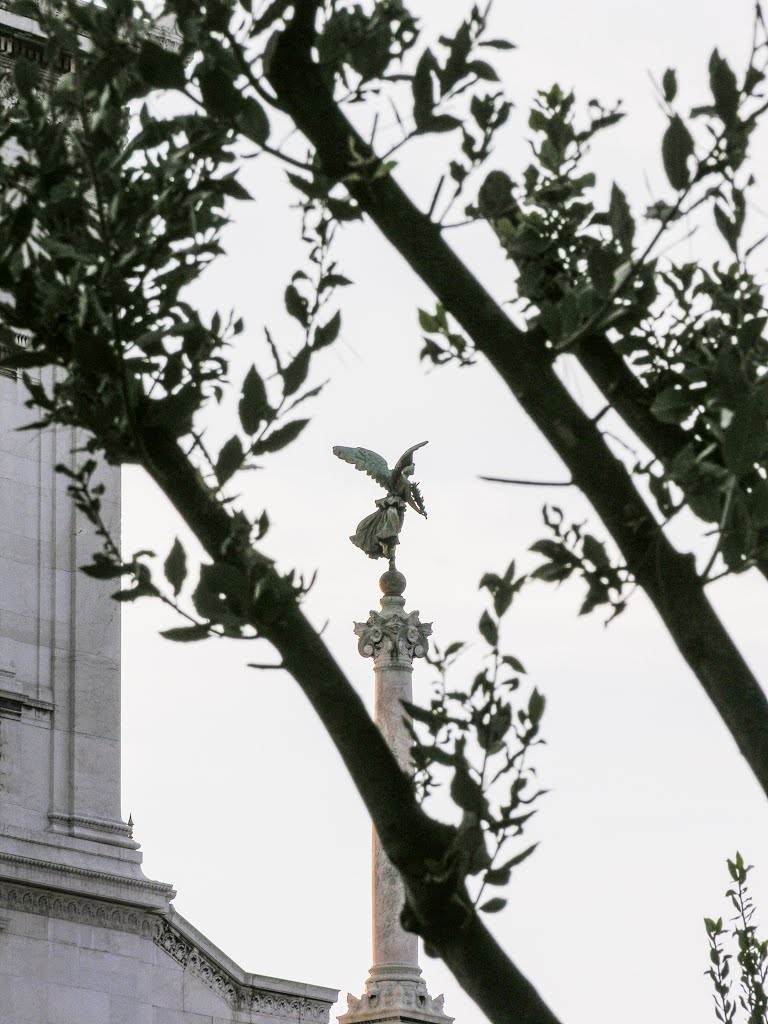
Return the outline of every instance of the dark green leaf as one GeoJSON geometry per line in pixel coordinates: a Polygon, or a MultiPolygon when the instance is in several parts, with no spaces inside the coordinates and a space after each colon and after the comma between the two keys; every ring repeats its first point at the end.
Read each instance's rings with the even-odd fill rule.
{"type": "Polygon", "coordinates": [[[139,73],[147,85],[153,88],[184,90],[186,82],[183,60],[179,55],[168,50],[150,40],[145,40],[142,44],[137,63],[139,73]]]}
{"type": "Polygon", "coordinates": [[[677,84],[676,73],[674,69],[670,68],[664,72],[662,80],[662,88],[665,101],[670,104],[674,99],[677,93],[677,84]]]}
{"type": "Polygon", "coordinates": [[[528,711],[529,718],[534,725],[538,724],[544,712],[546,699],[535,687],[529,700],[528,711]]]}
{"type": "Polygon", "coordinates": [[[473,60],[467,66],[467,70],[475,75],[479,78],[487,81],[498,82],[499,78],[497,73],[493,67],[485,61],[479,60],[473,60]]]}
{"type": "Polygon", "coordinates": [[[502,39],[492,40],[480,41],[479,45],[500,50],[509,50],[518,48],[515,43],[502,39]]]}
{"type": "Polygon", "coordinates": [[[187,574],[187,564],[185,551],[177,537],[164,564],[164,573],[166,578],[173,588],[174,597],[178,595],[180,591],[187,574]]]}
{"type": "Polygon", "coordinates": [[[658,394],[651,405],[651,411],[656,418],[666,423],[678,424],[686,420],[695,405],[695,398],[690,392],[674,387],[667,387],[658,394]]]}
{"type": "Polygon", "coordinates": [[[40,18],[40,11],[37,3],[32,0],[15,0],[10,5],[10,9],[13,14],[39,22],[40,18]]]}
{"type": "Polygon", "coordinates": [[[429,725],[433,724],[436,720],[436,714],[432,711],[402,699],[401,703],[404,709],[411,718],[429,725]]]}
{"type": "Polygon", "coordinates": [[[22,55],[15,58],[13,65],[13,75],[14,83],[18,92],[22,96],[28,95],[40,81],[40,69],[38,65],[22,55]]]}
{"type": "Polygon", "coordinates": [[[226,483],[242,465],[244,456],[243,447],[239,437],[235,435],[225,443],[219,454],[215,468],[216,477],[220,485],[226,483]]]}
{"type": "Polygon", "coordinates": [[[614,235],[620,242],[625,255],[629,256],[632,251],[635,228],[635,223],[625,196],[622,190],[614,183],[611,192],[609,211],[609,220],[614,235]]]}
{"type": "Polygon", "coordinates": [[[220,68],[203,63],[197,72],[197,76],[203,101],[207,112],[214,117],[220,117],[230,121],[235,121],[240,127],[240,118],[244,116],[244,100],[229,75],[220,68]]]}
{"type": "Polygon", "coordinates": [[[585,558],[592,562],[598,569],[610,567],[610,561],[606,552],[604,545],[592,536],[587,534],[583,539],[583,550],[585,558]]]}
{"type": "Polygon", "coordinates": [[[184,627],[176,627],[160,632],[160,635],[169,640],[179,642],[188,642],[206,639],[210,634],[208,625],[193,625],[184,627]]]}
{"type": "Polygon", "coordinates": [[[431,116],[422,123],[421,130],[425,132],[440,133],[454,130],[462,126],[462,122],[457,118],[451,115],[445,114],[431,116]]]}
{"type": "Polygon", "coordinates": [[[672,187],[679,191],[686,188],[690,180],[690,174],[688,166],[688,159],[693,155],[694,147],[692,136],[679,116],[675,115],[671,120],[662,140],[662,156],[666,173],[672,187]]]}
{"type": "Polygon", "coordinates": [[[736,411],[723,437],[722,452],[726,466],[736,475],[741,475],[751,470],[754,464],[763,457],[768,446],[768,437],[766,429],[766,404],[763,394],[754,394],[747,399],[736,411]]]}
{"type": "Polygon", "coordinates": [[[520,661],[516,657],[509,655],[504,655],[502,658],[502,662],[510,667],[515,671],[522,674],[526,674],[526,670],[520,661]]]}
{"type": "Polygon", "coordinates": [[[710,87],[713,95],[715,110],[722,121],[727,125],[732,124],[736,118],[739,102],[739,91],[735,75],[725,59],[715,50],[712,54],[709,64],[710,87]]]}
{"type": "Polygon", "coordinates": [[[294,284],[289,284],[286,289],[284,299],[286,310],[293,317],[298,320],[301,325],[306,327],[308,323],[307,301],[298,291],[294,284]]]}
{"type": "Polygon", "coordinates": [[[253,98],[244,99],[242,108],[237,112],[237,126],[244,136],[258,145],[263,145],[269,137],[270,125],[268,118],[261,104],[253,98]]]}
{"type": "MultiPolygon", "coordinates": [[[[315,331],[313,342],[313,348],[316,350],[325,347],[335,341],[339,333],[341,324],[341,313],[337,310],[329,320],[324,324],[317,327],[315,331]]],[[[342,279],[344,283],[348,283],[346,279],[342,279]]]]}
{"type": "Polygon", "coordinates": [[[311,349],[306,345],[287,366],[281,372],[283,383],[283,391],[285,396],[288,397],[296,392],[304,382],[307,376],[310,363],[311,349]]]}
{"type": "Polygon", "coordinates": [[[434,90],[433,73],[438,67],[434,56],[430,50],[426,49],[419,60],[412,80],[413,108],[414,119],[417,129],[421,130],[431,116],[435,102],[434,97],[434,90]]]}
{"type": "Polygon", "coordinates": [[[262,423],[272,418],[273,412],[269,404],[264,383],[254,365],[247,373],[243,383],[242,394],[239,404],[239,416],[241,424],[245,433],[251,436],[256,433],[262,423]]]}
{"type": "Polygon", "coordinates": [[[486,809],[486,802],[480,786],[470,775],[465,766],[461,765],[457,768],[451,783],[450,791],[453,801],[461,808],[479,815],[486,809]]]}
{"type": "MultiPolygon", "coordinates": [[[[614,276],[620,258],[611,250],[601,246],[592,249],[588,254],[587,259],[590,278],[595,291],[600,298],[606,299],[611,296],[614,286],[614,276]]],[[[621,225],[623,232],[626,225],[621,225]]],[[[616,226],[613,233],[616,234],[616,226]]]]}
{"type": "Polygon", "coordinates": [[[130,571],[130,567],[108,561],[99,561],[89,565],[80,566],[80,570],[87,576],[98,579],[113,579],[118,578],[130,571]]]}
{"type": "Polygon", "coordinates": [[[491,647],[497,647],[498,643],[498,627],[487,611],[484,611],[479,622],[478,628],[482,636],[491,647]]]}
{"type": "Polygon", "coordinates": [[[508,868],[510,869],[525,861],[535,850],[539,844],[537,842],[526,848],[520,853],[513,857],[503,865],[503,868],[508,868]]]}
{"type": "Polygon", "coordinates": [[[482,904],[479,909],[484,912],[489,913],[495,913],[500,911],[507,905],[507,900],[500,897],[493,897],[482,904]]]}
{"type": "Polygon", "coordinates": [[[254,455],[277,451],[291,443],[301,432],[310,420],[307,419],[292,421],[273,431],[265,438],[253,447],[252,451],[254,455]]]}

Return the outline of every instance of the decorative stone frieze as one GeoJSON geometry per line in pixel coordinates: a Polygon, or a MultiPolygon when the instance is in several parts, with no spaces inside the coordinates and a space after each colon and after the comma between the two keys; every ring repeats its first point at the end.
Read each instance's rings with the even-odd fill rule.
{"type": "Polygon", "coordinates": [[[330,992],[326,1001],[287,993],[249,984],[244,971],[239,978],[213,959],[163,916],[134,907],[72,895],[36,887],[0,882],[0,932],[9,926],[10,918],[1,911],[25,913],[129,933],[146,938],[218,995],[232,1009],[254,1012],[303,1024],[327,1024],[334,993],[330,992]]]}
{"type": "Polygon", "coordinates": [[[134,907],[124,906],[34,887],[0,882],[0,907],[12,911],[17,911],[153,937],[158,927],[158,916],[134,907]]]}
{"type": "Polygon", "coordinates": [[[191,972],[209,988],[213,990],[233,1009],[256,1012],[289,1020],[325,1024],[329,1019],[330,1003],[276,992],[253,986],[237,979],[221,965],[217,964],[196,945],[184,936],[168,922],[163,921],[154,938],[155,943],[186,970],[191,972]]]}

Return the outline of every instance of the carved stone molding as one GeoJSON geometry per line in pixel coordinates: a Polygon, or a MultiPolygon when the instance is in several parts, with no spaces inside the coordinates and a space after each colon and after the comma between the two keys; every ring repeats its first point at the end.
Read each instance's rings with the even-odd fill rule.
{"type": "Polygon", "coordinates": [[[54,874],[74,877],[96,882],[101,882],[161,897],[169,901],[175,897],[176,893],[172,886],[167,883],[159,882],[85,868],[53,861],[43,860],[0,851],[0,870],[4,864],[17,866],[38,871],[46,871],[54,874]]]}
{"type": "Polygon", "coordinates": [[[213,990],[233,1009],[255,1012],[296,1021],[324,1024],[329,1020],[330,1004],[301,997],[288,995],[258,988],[240,981],[206,955],[193,943],[183,936],[169,923],[164,921],[154,938],[155,943],[186,970],[191,972],[209,988],[213,990]]]}
{"type": "MultiPolygon", "coordinates": [[[[0,882],[0,911],[15,911],[125,932],[145,937],[220,996],[225,1003],[234,1009],[248,1011],[308,1024],[328,1024],[331,1001],[314,1000],[305,996],[295,996],[251,985],[235,976],[214,961],[163,917],[158,914],[135,907],[63,893],[28,885],[0,882]]],[[[8,926],[10,919],[0,912],[0,930],[8,926]]]]}
{"type": "Polygon", "coordinates": [[[18,911],[152,937],[158,928],[158,916],[139,909],[29,886],[0,882],[0,907],[7,910],[18,911]]]}

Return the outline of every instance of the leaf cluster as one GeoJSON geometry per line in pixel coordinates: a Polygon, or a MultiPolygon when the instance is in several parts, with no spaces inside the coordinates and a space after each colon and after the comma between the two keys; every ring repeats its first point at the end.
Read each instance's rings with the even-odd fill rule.
{"type": "Polygon", "coordinates": [[[406,724],[411,734],[414,784],[421,800],[427,800],[439,788],[446,788],[462,819],[443,861],[430,865],[430,874],[436,881],[474,879],[474,904],[489,914],[501,910],[507,901],[499,895],[484,899],[487,887],[506,886],[514,869],[531,855],[537,844],[518,847],[527,824],[536,812],[533,805],[545,791],[534,787],[535,769],[529,764],[530,749],[543,742],[538,734],[546,700],[536,688],[531,689],[526,703],[516,707],[511,696],[519,689],[524,668],[518,658],[499,649],[500,623],[526,579],[516,575],[513,562],[502,576],[488,572],[480,582],[491,598],[491,608],[483,612],[477,627],[487,649],[484,666],[466,687],[448,686],[455,673],[455,664],[466,645],[462,642],[451,643],[443,652],[438,648],[429,660],[436,673],[432,699],[428,708],[406,703],[406,724]],[[516,850],[510,857],[510,843],[516,850]]]}
{"type": "Polygon", "coordinates": [[[705,918],[705,926],[710,949],[710,966],[705,973],[711,979],[714,989],[715,1017],[723,1024],[735,1024],[740,1006],[747,1024],[765,1024],[768,1019],[768,940],[758,939],[756,926],[753,922],[755,909],[747,882],[747,877],[753,866],[745,865],[741,854],[737,852],[734,859],[726,861],[733,886],[725,892],[735,910],[730,935],[735,941],[736,956],[725,951],[724,940],[729,931],[724,926],[722,917],[717,919],[705,918]],[[734,958],[739,969],[739,996],[733,996],[731,965],[734,958]]]}

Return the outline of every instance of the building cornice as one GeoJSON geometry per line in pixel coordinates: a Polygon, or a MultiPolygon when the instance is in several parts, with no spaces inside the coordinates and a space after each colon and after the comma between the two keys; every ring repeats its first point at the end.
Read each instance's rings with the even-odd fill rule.
{"type": "MultiPolygon", "coordinates": [[[[151,939],[158,948],[214,992],[232,1009],[304,1024],[327,1024],[332,1006],[339,993],[333,989],[249,974],[241,969],[171,907],[165,915],[136,907],[64,893],[38,887],[0,881],[0,911],[26,913],[135,934],[151,939]]],[[[7,920],[6,915],[0,914],[0,920],[7,920]]]]}

